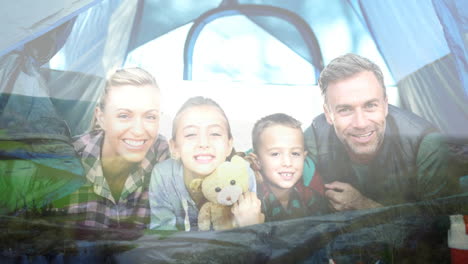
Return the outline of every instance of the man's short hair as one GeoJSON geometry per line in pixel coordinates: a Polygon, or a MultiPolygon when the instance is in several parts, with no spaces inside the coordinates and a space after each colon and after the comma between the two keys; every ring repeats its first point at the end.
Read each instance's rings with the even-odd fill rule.
{"type": "Polygon", "coordinates": [[[384,90],[384,96],[386,96],[386,89],[384,83],[383,75],[381,70],[378,65],[368,59],[358,55],[350,53],[343,55],[338,57],[332,60],[324,69],[321,73],[320,77],[318,82],[321,90],[322,95],[324,96],[325,102],[327,98],[326,94],[329,84],[338,81],[346,79],[354,75],[365,71],[369,71],[373,73],[384,90]]]}
{"type": "Polygon", "coordinates": [[[302,133],[301,122],[290,116],[286,114],[282,113],[276,113],[264,117],[257,121],[254,126],[252,133],[252,140],[253,152],[256,154],[261,143],[260,137],[264,130],[269,127],[276,125],[280,125],[296,129],[299,129],[302,133]]]}

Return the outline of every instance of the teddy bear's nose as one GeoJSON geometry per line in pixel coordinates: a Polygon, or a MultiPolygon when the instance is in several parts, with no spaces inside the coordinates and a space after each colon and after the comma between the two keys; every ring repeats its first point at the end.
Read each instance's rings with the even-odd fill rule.
{"type": "Polygon", "coordinates": [[[231,197],[229,195],[226,199],[227,201],[231,201],[231,197]]]}

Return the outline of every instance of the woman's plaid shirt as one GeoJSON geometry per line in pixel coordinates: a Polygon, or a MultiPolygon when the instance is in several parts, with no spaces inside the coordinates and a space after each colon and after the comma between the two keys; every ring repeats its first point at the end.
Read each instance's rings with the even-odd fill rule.
{"type": "Polygon", "coordinates": [[[124,228],[128,229],[141,228],[146,228],[149,223],[150,215],[148,189],[152,169],[155,164],[170,157],[167,141],[160,135],[155,143],[150,149],[144,159],[136,169],[131,172],[123,188],[120,199],[116,202],[112,195],[108,184],[104,176],[100,158],[101,148],[104,137],[104,132],[100,130],[93,131],[78,137],[73,143],[74,147],[81,159],[86,173],[87,183],[79,188],[77,191],[56,202],[56,207],[66,211],[67,215],[67,222],[83,227],[104,228],[124,228]]]}

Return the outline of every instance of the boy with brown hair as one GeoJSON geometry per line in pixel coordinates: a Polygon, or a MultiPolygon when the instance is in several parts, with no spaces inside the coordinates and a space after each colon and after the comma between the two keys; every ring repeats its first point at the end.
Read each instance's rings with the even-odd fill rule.
{"type": "Polygon", "coordinates": [[[315,171],[313,164],[309,164],[310,172],[314,177],[303,177],[303,170],[307,152],[304,145],[304,136],[301,127],[301,123],[289,115],[278,113],[264,117],[255,123],[252,134],[253,151],[250,155],[258,177],[257,182],[257,194],[262,203],[262,211],[265,215],[265,221],[274,221],[290,219],[308,216],[316,214],[322,214],[328,211],[326,201],[323,195],[323,185],[320,176],[315,171]]]}

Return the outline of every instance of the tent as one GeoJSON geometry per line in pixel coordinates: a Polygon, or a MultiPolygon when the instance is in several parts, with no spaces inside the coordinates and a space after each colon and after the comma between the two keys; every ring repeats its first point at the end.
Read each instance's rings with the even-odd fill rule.
{"type": "MultiPolygon", "coordinates": [[[[0,53],[0,171],[3,190],[1,194],[2,213],[6,215],[19,209],[40,207],[73,191],[84,182],[82,167],[69,142],[70,137],[87,131],[105,76],[116,68],[136,65],[152,71],[161,84],[166,104],[167,115],[161,125],[163,133],[170,133],[170,120],[178,106],[189,96],[201,94],[217,99],[240,130],[233,131],[238,141],[236,148],[246,150],[250,144],[249,136],[252,122],[271,111],[283,111],[297,116],[306,126],[321,109],[320,93],[316,83],[320,71],[331,59],[343,53],[354,52],[371,58],[384,69],[387,87],[392,102],[429,120],[448,136],[460,174],[467,175],[468,101],[467,4],[463,0],[387,1],[357,0],[308,1],[250,0],[87,0],[33,1],[19,0],[2,4],[0,53]],[[272,102],[270,108],[255,109],[255,102],[267,94],[272,102]],[[251,120],[246,120],[246,109],[254,109],[251,120]],[[290,103],[284,103],[286,93],[290,103]],[[30,192],[41,188],[43,192],[30,192]]],[[[402,225],[401,233],[412,229],[408,226],[409,218],[398,218],[399,212],[422,212],[427,204],[412,204],[378,211],[332,216],[328,219],[312,219],[306,222],[265,225],[254,230],[248,229],[241,233],[210,233],[198,238],[196,234],[176,234],[157,247],[157,252],[171,246],[184,246],[185,241],[205,241],[204,247],[193,248],[193,262],[203,262],[198,258],[216,251],[225,253],[209,241],[228,242],[232,235],[246,234],[242,241],[259,244],[252,249],[233,244],[242,257],[254,257],[258,262],[313,261],[314,252],[324,248],[340,234],[359,237],[368,242],[355,247],[361,249],[379,240],[383,245],[393,239],[370,238],[365,231],[370,226],[361,219],[375,215],[391,215],[396,217],[393,226],[402,225]],[[320,233],[305,228],[294,232],[274,231],[299,225],[310,227],[328,223],[320,233]],[[326,231],[330,236],[317,236],[326,231]],[[290,235],[283,241],[279,236],[290,235]],[[288,258],[298,252],[295,258],[288,258]]],[[[466,197],[445,200],[435,201],[431,216],[462,213],[466,197]]],[[[153,259],[162,262],[183,261],[185,254],[168,250],[153,259]]],[[[144,256],[155,256],[145,242],[166,238],[158,234],[145,236],[135,251],[146,249],[144,256]]],[[[136,244],[124,242],[114,246],[128,253],[115,258],[124,262],[136,244]]],[[[372,227],[385,229],[385,224],[375,220],[372,227]]]]}

